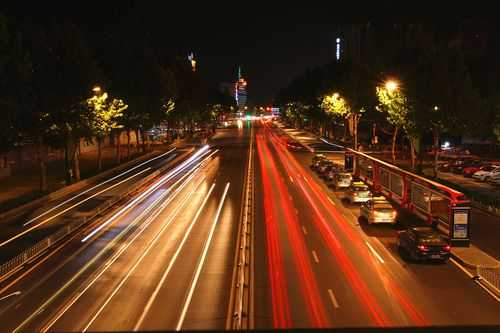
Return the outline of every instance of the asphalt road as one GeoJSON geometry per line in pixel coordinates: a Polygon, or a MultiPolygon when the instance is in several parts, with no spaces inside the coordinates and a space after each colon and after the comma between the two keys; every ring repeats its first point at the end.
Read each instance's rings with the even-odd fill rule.
{"type": "Polygon", "coordinates": [[[0,301],[0,319],[3,331],[31,332],[36,331],[107,331],[128,330],[223,329],[226,323],[238,224],[242,201],[242,191],[250,128],[222,130],[211,139],[209,152],[184,168],[180,174],[163,182],[169,171],[143,190],[140,200],[135,197],[76,235],[42,261],[35,263],[24,274],[4,282],[0,290],[0,297],[12,295],[0,301]],[[103,229],[94,234],[95,229],[104,225],[103,229]],[[203,157],[203,164],[198,164],[203,157]]]}
{"type": "MultiPolygon", "coordinates": [[[[175,171],[170,170],[143,189],[140,194],[75,235],[42,259],[29,265],[16,276],[0,284],[0,319],[3,331],[27,332],[40,331],[108,331],[198,329],[224,329],[227,319],[238,223],[240,218],[245,167],[251,130],[245,124],[244,128],[220,130],[210,143],[210,152],[197,149],[200,158],[185,165],[176,177],[167,177],[175,171]]],[[[255,328],[293,328],[458,325],[500,324],[500,305],[454,264],[419,264],[402,261],[395,247],[396,226],[370,226],[358,221],[359,208],[342,202],[342,191],[330,191],[309,168],[311,153],[290,153],[273,135],[273,131],[255,123],[255,170],[253,299],[255,328]]]]}
{"type": "Polygon", "coordinates": [[[444,264],[407,263],[400,258],[395,244],[396,227],[377,225],[371,227],[358,220],[359,208],[342,202],[343,191],[330,191],[309,168],[311,154],[303,152],[289,152],[273,135],[274,131],[261,128],[257,132],[257,148],[256,193],[262,194],[256,208],[256,253],[255,278],[256,282],[255,299],[255,322],[257,328],[278,327],[322,327],[464,325],[500,324],[500,304],[478,286],[458,267],[451,262],[444,264]]]}

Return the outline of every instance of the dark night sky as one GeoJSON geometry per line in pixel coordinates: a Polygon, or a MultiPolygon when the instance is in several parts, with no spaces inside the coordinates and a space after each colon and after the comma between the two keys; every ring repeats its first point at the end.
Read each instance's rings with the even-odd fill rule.
{"type": "Polygon", "coordinates": [[[133,12],[137,19],[137,29],[151,32],[159,45],[164,44],[178,53],[185,54],[191,49],[197,58],[200,74],[215,84],[234,81],[238,64],[242,66],[243,73],[249,83],[248,91],[250,104],[270,103],[272,97],[295,76],[307,69],[333,60],[335,55],[334,47],[335,31],[339,23],[356,21],[368,18],[389,19],[410,13],[428,15],[431,7],[434,13],[450,13],[451,9],[457,9],[456,3],[452,8],[444,2],[439,2],[439,7],[426,5],[420,0],[419,6],[412,9],[401,5],[401,1],[341,1],[317,2],[316,6],[298,6],[285,1],[280,3],[243,1],[221,2],[209,1],[201,3],[185,1],[180,5],[172,1],[136,1],[132,0],[112,1],[89,1],[76,1],[15,1],[13,5],[3,8],[8,13],[15,13],[43,20],[51,16],[78,21],[82,25],[98,31],[106,28],[106,24],[118,19],[126,13],[133,12]]]}

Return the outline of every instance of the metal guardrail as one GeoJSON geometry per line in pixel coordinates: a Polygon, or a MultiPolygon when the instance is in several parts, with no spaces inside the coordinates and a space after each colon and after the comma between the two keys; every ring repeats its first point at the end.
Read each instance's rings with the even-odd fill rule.
{"type": "Polygon", "coordinates": [[[500,266],[496,267],[486,267],[478,266],[476,269],[476,276],[481,279],[484,284],[493,292],[500,298],[500,266]]]}
{"type": "Polygon", "coordinates": [[[4,278],[8,275],[15,272],[25,264],[35,259],[42,254],[46,250],[87,223],[89,221],[102,214],[115,204],[123,199],[159,175],[166,170],[177,161],[181,159],[192,151],[191,149],[152,173],[133,185],[123,193],[110,199],[105,201],[95,209],[90,216],[86,216],[76,221],[71,222],[54,233],[38,242],[34,245],[26,249],[0,266],[0,280],[4,278]]]}
{"type": "Polygon", "coordinates": [[[236,265],[237,265],[236,282],[234,291],[233,312],[229,329],[240,330],[245,330],[252,329],[253,324],[251,317],[252,305],[251,292],[252,285],[251,285],[253,246],[252,242],[253,232],[254,185],[253,150],[253,137],[252,135],[249,151],[247,172],[244,185],[244,203],[240,229],[238,234],[239,240],[236,265]]]}

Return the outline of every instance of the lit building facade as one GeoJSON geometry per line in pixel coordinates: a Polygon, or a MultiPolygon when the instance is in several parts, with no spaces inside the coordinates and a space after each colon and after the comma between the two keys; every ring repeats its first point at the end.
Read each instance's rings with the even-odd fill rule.
{"type": "Polygon", "coordinates": [[[247,100],[247,84],[246,80],[242,77],[241,72],[241,67],[239,67],[238,70],[238,78],[236,82],[235,83],[235,99],[238,107],[240,108],[244,108],[246,104],[247,100]]]}

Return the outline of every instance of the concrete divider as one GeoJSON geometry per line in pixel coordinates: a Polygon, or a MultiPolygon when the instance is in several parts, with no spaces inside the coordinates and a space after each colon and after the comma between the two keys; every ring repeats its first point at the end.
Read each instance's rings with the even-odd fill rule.
{"type": "Polygon", "coordinates": [[[182,160],[195,149],[191,148],[154,172],[150,174],[133,185],[120,195],[105,201],[93,210],[90,215],[71,222],[61,228],[53,234],[41,240],[32,246],[22,251],[16,256],[11,259],[0,266],[0,281],[4,279],[21,268],[22,265],[34,260],[44,253],[48,249],[98,216],[103,214],[115,204],[134,192],[151,181],[165,171],[182,160]]]}
{"type": "Polygon", "coordinates": [[[2,222],[16,217],[27,211],[35,208],[51,201],[59,199],[69,194],[80,190],[88,185],[101,180],[116,172],[119,172],[129,167],[134,164],[139,163],[160,154],[160,151],[154,151],[145,154],[135,159],[122,164],[91,177],[70,185],[64,187],[56,191],[50,193],[44,196],[0,214],[0,223],[2,222]]]}

